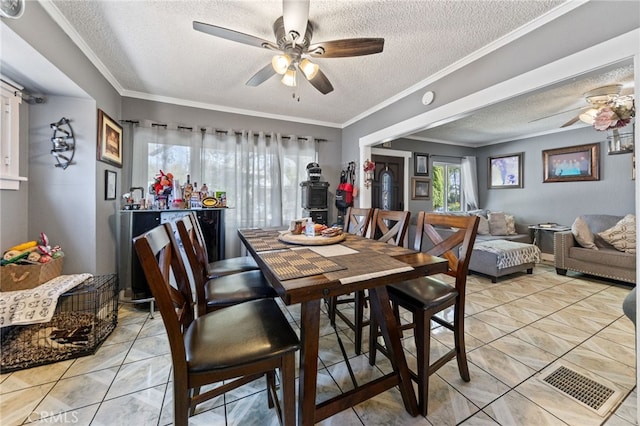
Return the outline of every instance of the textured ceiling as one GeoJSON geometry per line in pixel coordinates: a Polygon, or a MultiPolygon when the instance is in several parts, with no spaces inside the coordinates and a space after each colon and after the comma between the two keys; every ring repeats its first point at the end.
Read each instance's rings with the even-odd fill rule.
{"type": "MultiPolygon", "coordinates": [[[[90,0],[84,1],[53,0],[41,3],[122,95],[139,98],[316,124],[340,127],[384,105],[386,101],[422,87],[420,83],[552,10],[564,1],[538,0],[461,1],[445,0],[408,1],[404,0],[310,0],[310,19],[315,27],[312,42],[361,37],[381,37],[385,39],[384,52],[375,55],[351,58],[315,59],[336,89],[327,95],[321,94],[303,80],[298,90],[299,102],[292,99],[292,90],[273,77],[258,87],[248,87],[244,83],[271,60],[271,51],[224,40],[193,30],[192,21],[197,20],[273,41],[272,24],[282,13],[282,0],[137,0],[121,1],[90,0]]],[[[519,97],[485,107],[449,122],[409,136],[421,140],[477,146],[559,131],[562,125],[574,117],[585,104],[584,93],[595,88],[614,83],[624,84],[623,93],[633,93],[633,63],[626,61],[584,74],[519,97]]],[[[28,65],[25,43],[1,24],[3,53],[0,59],[3,75],[19,78],[19,69],[32,69],[31,75],[18,79],[32,94],[59,95],[61,90],[72,96],[82,91],[76,86],[65,89],[57,70],[45,71],[48,67],[28,65]]],[[[568,128],[585,125],[579,122],[568,128]]]]}
{"type": "MultiPolygon", "coordinates": [[[[633,60],[629,59],[606,67],[590,71],[580,76],[575,76],[567,81],[557,83],[531,93],[491,105],[447,123],[412,135],[415,139],[466,145],[483,145],[502,142],[527,137],[562,131],[562,126],[574,118],[588,106],[584,94],[590,90],[614,84],[622,84],[620,95],[634,94],[634,71],[633,60]]],[[[569,130],[588,125],[580,121],[563,128],[569,130]]]]}
{"type": "Polygon", "coordinates": [[[72,38],[81,40],[99,60],[98,67],[111,75],[110,80],[123,95],[155,99],[172,99],[264,114],[294,117],[298,120],[340,126],[456,62],[546,13],[564,2],[548,0],[511,0],[489,1],[311,0],[310,19],[315,27],[312,42],[361,37],[382,37],[386,40],[381,54],[351,58],[325,58],[316,60],[336,90],[323,96],[305,81],[301,82],[298,93],[300,102],[293,100],[291,90],[274,77],[257,87],[244,86],[247,80],[271,60],[272,52],[203,34],[192,29],[192,21],[197,20],[274,41],[272,24],[282,13],[282,0],[242,1],[216,0],[148,1],[79,1],[53,0],[53,5],[73,28],[72,38]]]}

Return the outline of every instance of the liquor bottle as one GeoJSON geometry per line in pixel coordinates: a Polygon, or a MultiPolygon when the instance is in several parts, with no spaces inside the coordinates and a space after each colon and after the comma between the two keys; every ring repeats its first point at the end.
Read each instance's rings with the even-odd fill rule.
{"type": "Polygon", "coordinates": [[[200,206],[200,194],[198,189],[197,182],[194,181],[193,190],[192,195],[189,201],[191,206],[191,208],[199,208],[200,206]]]}
{"type": "Polygon", "coordinates": [[[200,198],[201,200],[207,197],[208,197],[208,188],[205,182],[203,184],[200,189],[200,193],[201,197],[200,198]]]}
{"type": "Polygon", "coordinates": [[[183,198],[185,205],[187,208],[190,206],[190,202],[193,191],[193,187],[190,181],[190,176],[191,175],[187,174],[187,181],[184,186],[183,193],[183,198]]]}

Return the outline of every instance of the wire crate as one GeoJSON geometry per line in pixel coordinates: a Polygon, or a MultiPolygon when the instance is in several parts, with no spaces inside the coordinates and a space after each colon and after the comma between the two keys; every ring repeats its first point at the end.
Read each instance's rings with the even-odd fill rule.
{"type": "Polygon", "coordinates": [[[44,323],[5,327],[0,330],[1,353],[0,358],[0,374],[93,354],[115,328],[117,323],[118,297],[118,284],[116,275],[93,276],[60,297],[51,321],[44,323]]]}

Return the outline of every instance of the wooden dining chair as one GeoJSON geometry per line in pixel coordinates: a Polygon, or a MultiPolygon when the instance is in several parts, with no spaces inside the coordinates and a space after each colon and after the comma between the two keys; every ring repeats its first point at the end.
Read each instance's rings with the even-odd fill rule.
{"type": "Polygon", "coordinates": [[[267,397],[269,408],[276,407],[282,425],[295,425],[295,351],[299,349],[299,340],[274,299],[260,299],[239,304],[204,315],[194,319],[194,309],[188,275],[170,224],[163,224],[133,239],[144,272],[159,309],[168,335],[173,366],[174,425],[187,426],[189,416],[193,414],[197,405],[263,376],[267,377],[267,397]],[[281,398],[279,398],[275,383],[276,368],[281,372],[281,398]],[[200,395],[200,387],[224,381],[221,385],[200,395]],[[175,287],[170,283],[175,279],[175,287]]]}
{"type": "Polygon", "coordinates": [[[269,284],[260,270],[252,270],[210,278],[207,266],[206,257],[201,256],[204,251],[197,236],[197,229],[190,214],[175,222],[187,259],[189,266],[193,272],[198,316],[221,308],[252,300],[264,298],[272,298],[277,296],[275,289],[269,284]]]}
{"type": "Polygon", "coordinates": [[[393,211],[389,210],[375,209],[373,215],[371,229],[372,238],[380,241],[389,243],[398,246],[405,246],[405,240],[409,223],[410,211],[393,211]]]}
{"type": "MultiPolygon", "coordinates": [[[[412,372],[412,376],[418,385],[418,402],[420,411],[423,416],[427,416],[429,377],[450,360],[456,357],[460,376],[465,381],[470,381],[464,338],[464,320],[465,294],[469,263],[475,241],[479,219],[477,215],[465,216],[457,216],[420,212],[418,216],[414,250],[428,253],[448,260],[448,270],[447,274],[455,278],[455,285],[451,285],[431,276],[419,278],[386,286],[399,324],[400,324],[399,306],[412,312],[413,320],[410,324],[401,325],[401,329],[413,328],[417,355],[417,372],[412,372]],[[433,362],[430,361],[430,320],[454,332],[454,348],[433,362]],[[453,322],[446,320],[446,316],[435,316],[451,306],[454,307],[453,322]],[[458,230],[444,240],[437,231],[437,227],[458,230]],[[425,246],[431,247],[424,251],[425,246]]],[[[377,327],[372,323],[371,332],[369,360],[372,366],[375,362],[376,351],[379,347],[377,343],[377,327]]]]}
{"type": "Polygon", "coordinates": [[[343,228],[343,232],[344,232],[364,237],[367,237],[367,233],[372,219],[373,209],[369,208],[361,208],[349,207],[345,216],[343,228]]]}
{"type": "MultiPolygon", "coordinates": [[[[355,333],[355,353],[360,355],[362,343],[362,332],[363,328],[369,325],[369,321],[364,321],[364,308],[366,304],[366,296],[365,291],[358,291],[353,296],[339,297],[334,296],[329,298],[328,303],[328,313],[331,325],[335,327],[335,322],[336,316],[340,317],[355,333]],[[338,305],[354,303],[354,313],[353,320],[347,315],[338,309],[338,305]]],[[[364,237],[367,237],[373,213],[373,209],[369,208],[361,208],[349,207],[345,216],[343,231],[344,232],[364,237]]]]}
{"type": "Polygon", "coordinates": [[[205,238],[200,222],[197,216],[196,212],[191,212],[188,216],[192,223],[195,230],[195,236],[197,239],[197,243],[196,247],[200,261],[206,266],[207,276],[211,278],[234,274],[240,272],[255,270],[259,270],[259,267],[252,256],[242,256],[230,258],[209,262],[209,255],[205,238]]]}

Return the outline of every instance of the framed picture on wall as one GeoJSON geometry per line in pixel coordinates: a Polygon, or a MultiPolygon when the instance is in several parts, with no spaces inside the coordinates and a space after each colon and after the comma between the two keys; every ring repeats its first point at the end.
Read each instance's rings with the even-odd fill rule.
{"type": "Polygon", "coordinates": [[[105,170],[105,200],[115,200],[117,191],[117,172],[109,170],[105,170]]]}
{"type": "Polygon", "coordinates": [[[599,180],[599,143],[595,143],[541,151],[542,152],[543,168],[543,182],[590,181],[599,180]]]}
{"type": "Polygon", "coordinates": [[[414,153],[414,176],[429,176],[429,154],[414,153]]]}
{"type": "Polygon", "coordinates": [[[430,178],[412,177],[411,187],[412,189],[412,200],[430,200],[430,178]]]}
{"type": "Polygon", "coordinates": [[[117,167],[122,167],[122,154],[123,150],[122,141],[122,135],[123,131],[121,126],[100,109],[98,109],[98,124],[97,147],[97,159],[117,167]]]}
{"type": "Polygon", "coordinates": [[[515,153],[506,155],[488,157],[488,189],[517,188],[523,188],[523,153],[515,153]]]}

